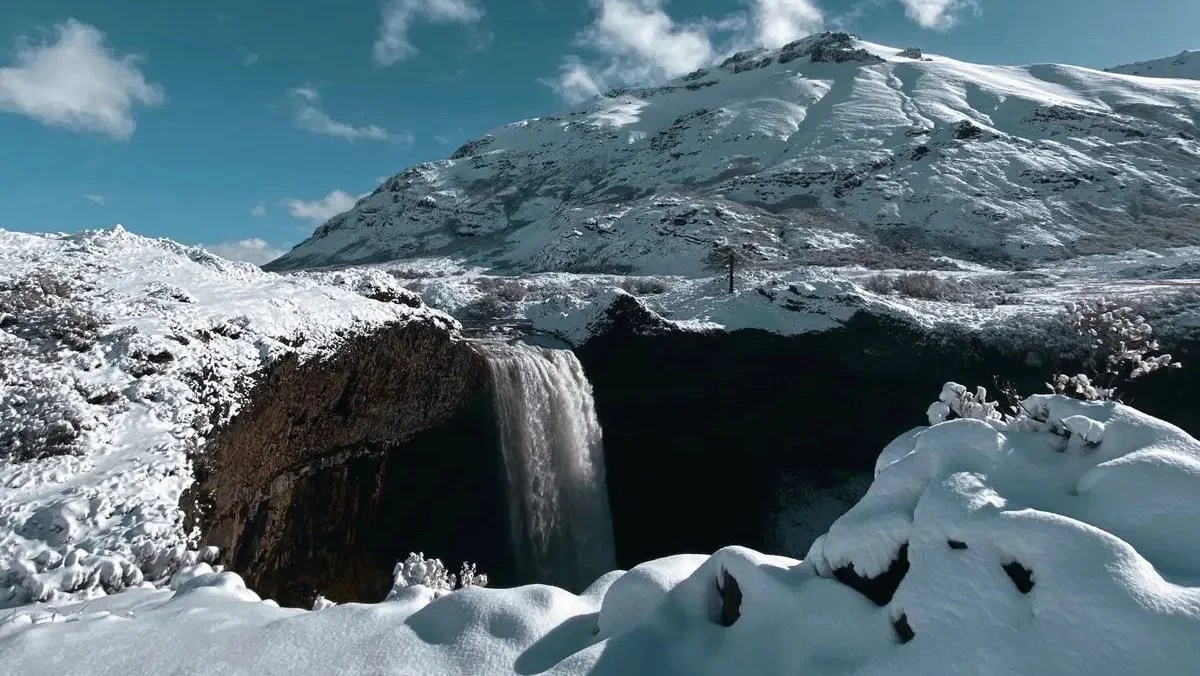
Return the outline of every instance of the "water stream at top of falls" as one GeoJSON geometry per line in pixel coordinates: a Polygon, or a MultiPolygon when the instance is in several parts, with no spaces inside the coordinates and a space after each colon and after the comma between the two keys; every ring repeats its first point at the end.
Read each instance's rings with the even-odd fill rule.
{"type": "Polygon", "coordinates": [[[579,361],[570,350],[548,349],[522,343],[482,342],[494,382],[494,402],[508,482],[509,524],[521,576],[536,582],[558,586],[579,592],[601,575],[615,568],[614,540],[606,486],[601,427],[598,422],[590,384],[579,361]]]}

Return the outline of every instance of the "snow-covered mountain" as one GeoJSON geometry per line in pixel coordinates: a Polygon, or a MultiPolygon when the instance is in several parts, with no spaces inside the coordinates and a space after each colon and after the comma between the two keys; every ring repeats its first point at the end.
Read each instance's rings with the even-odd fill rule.
{"type": "Polygon", "coordinates": [[[428,256],[451,257],[502,271],[596,271],[696,275],[714,242],[732,240],[765,265],[864,263],[871,265],[923,267],[937,254],[981,261],[1036,261],[1135,248],[1200,243],[1200,82],[1138,78],[1064,65],[986,66],[869,43],[844,34],[828,33],[799,40],[778,50],[746,52],[658,87],[614,90],[562,115],[526,120],[500,128],[463,146],[447,160],[415,166],[390,179],[346,213],[335,217],[272,266],[279,270],[428,256]]]}
{"type": "Polygon", "coordinates": [[[1147,77],[1183,79],[1200,79],[1200,50],[1182,52],[1176,56],[1122,65],[1106,69],[1109,72],[1147,77]]]}

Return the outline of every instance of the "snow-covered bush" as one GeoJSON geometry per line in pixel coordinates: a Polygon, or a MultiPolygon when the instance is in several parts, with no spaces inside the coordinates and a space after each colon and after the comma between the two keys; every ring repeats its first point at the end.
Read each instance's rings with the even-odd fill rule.
{"type": "Polygon", "coordinates": [[[480,277],[476,282],[476,287],[486,295],[492,295],[499,300],[508,303],[515,303],[524,300],[527,294],[525,286],[518,280],[499,277],[480,277]]]}
{"type": "Polygon", "coordinates": [[[664,282],[656,278],[635,278],[631,277],[625,279],[621,284],[621,288],[627,292],[634,295],[658,295],[666,292],[667,288],[664,282]]]}
{"type": "Polygon", "coordinates": [[[459,308],[455,314],[461,318],[469,320],[492,320],[502,318],[512,314],[514,308],[513,303],[504,300],[494,293],[487,293],[459,308]]]}
{"type": "Polygon", "coordinates": [[[958,383],[950,382],[944,385],[938,400],[927,409],[927,416],[931,425],[955,418],[972,419],[984,421],[1003,421],[1007,418],[996,402],[988,400],[988,394],[986,388],[978,387],[973,391],[958,383]]]}
{"type": "Polygon", "coordinates": [[[905,273],[895,276],[880,274],[872,276],[863,283],[867,290],[882,295],[897,295],[926,300],[957,302],[965,300],[967,294],[962,284],[956,280],[945,278],[927,272],[905,273]]]}
{"type": "Polygon", "coordinates": [[[132,558],[116,554],[95,554],[82,547],[67,544],[54,549],[44,549],[31,558],[9,561],[0,565],[0,607],[19,605],[32,602],[61,602],[69,599],[92,598],[154,583],[167,584],[173,589],[177,589],[192,579],[206,573],[220,572],[223,568],[209,565],[218,558],[218,551],[214,546],[191,551],[182,546],[156,551],[152,558],[140,557],[132,558]]]}
{"type": "Polygon", "coordinates": [[[440,559],[425,559],[423,553],[411,553],[405,561],[397,563],[393,575],[393,587],[388,596],[389,599],[394,597],[403,589],[415,586],[422,586],[437,591],[447,592],[466,587],[475,586],[484,587],[489,583],[486,574],[477,573],[475,564],[463,562],[459,575],[451,574],[440,559]]]}
{"type": "Polygon", "coordinates": [[[48,367],[38,371],[19,372],[10,366],[0,364],[0,440],[0,459],[11,459],[22,462],[56,456],[76,454],[84,451],[86,434],[96,429],[99,424],[91,406],[79,390],[74,380],[65,373],[48,367]]]}
{"type": "Polygon", "coordinates": [[[96,313],[89,305],[71,301],[78,291],[74,281],[48,270],[40,269],[21,277],[7,281],[0,281],[0,329],[26,341],[49,353],[64,348],[80,352],[86,350],[95,343],[103,326],[108,323],[108,319],[96,313]]]}
{"type": "Polygon", "coordinates": [[[1160,346],[1149,323],[1131,307],[1102,299],[1069,304],[1060,319],[1064,331],[1078,340],[1079,360],[1090,373],[1071,376],[1061,373],[1056,374],[1049,386],[1055,393],[1086,400],[1104,400],[1116,398],[1118,385],[1164,369],[1182,367],[1170,354],[1152,354],[1160,350],[1160,346]]]}

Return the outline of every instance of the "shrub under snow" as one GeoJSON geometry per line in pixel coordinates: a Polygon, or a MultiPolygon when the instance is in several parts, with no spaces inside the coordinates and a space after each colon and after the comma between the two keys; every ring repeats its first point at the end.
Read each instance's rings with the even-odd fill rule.
{"type": "Polygon", "coordinates": [[[31,235],[0,230],[0,609],[39,600],[57,604],[101,595],[147,581],[163,584],[178,570],[196,564],[199,553],[187,554],[195,536],[186,529],[179,498],[193,480],[193,461],[211,430],[237,413],[256,374],[285,354],[307,359],[325,357],[350,337],[366,335],[386,325],[421,317],[453,326],[449,317],[403,304],[418,302],[410,291],[396,291],[388,305],[359,297],[395,291],[391,275],[348,275],[335,287],[302,277],[284,277],[164,240],[149,240],[118,229],[59,236],[31,235]]]}
{"type": "Polygon", "coordinates": [[[1137,379],[1163,369],[1182,367],[1170,354],[1152,354],[1160,350],[1160,346],[1149,323],[1131,307],[1101,299],[1077,303],[1070,303],[1061,319],[1064,329],[1078,339],[1081,360],[1092,375],[1079,374],[1072,376],[1057,374],[1050,386],[1057,393],[1087,400],[1101,400],[1115,398],[1118,384],[1137,379]]]}
{"type": "Polygon", "coordinates": [[[393,573],[393,587],[387,598],[393,598],[403,589],[416,586],[421,586],[437,591],[447,591],[474,586],[485,587],[488,583],[487,575],[477,573],[475,564],[464,562],[458,575],[449,572],[440,559],[425,559],[423,553],[411,553],[405,561],[397,563],[393,573]]]}

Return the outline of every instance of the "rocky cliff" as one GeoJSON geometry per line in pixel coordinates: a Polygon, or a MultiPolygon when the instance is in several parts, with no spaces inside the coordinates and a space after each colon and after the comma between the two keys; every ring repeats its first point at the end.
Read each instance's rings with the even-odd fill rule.
{"type": "Polygon", "coordinates": [[[241,413],[212,437],[194,489],[195,514],[205,543],[222,547],[225,561],[258,589],[284,603],[309,603],[318,592],[338,601],[381,599],[390,587],[392,566],[412,551],[426,550],[451,562],[471,558],[503,581],[507,562],[501,457],[493,430],[486,364],[471,346],[434,322],[412,322],[354,340],[326,361],[303,363],[287,358],[272,367],[251,394],[241,413]]]}

